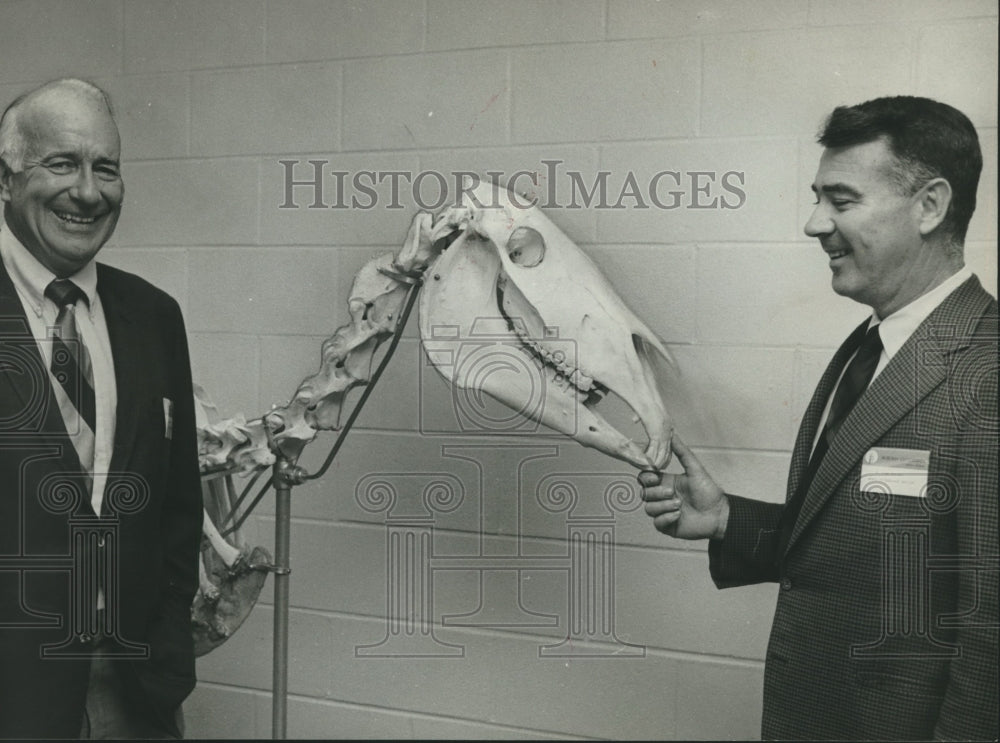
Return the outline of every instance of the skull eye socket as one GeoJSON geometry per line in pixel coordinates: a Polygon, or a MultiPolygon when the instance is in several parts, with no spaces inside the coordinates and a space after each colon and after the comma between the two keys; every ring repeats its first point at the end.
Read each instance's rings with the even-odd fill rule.
{"type": "Polygon", "coordinates": [[[541,234],[535,229],[528,227],[519,227],[511,233],[506,246],[508,256],[513,263],[523,267],[533,267],[538,265],[542,262],[545,252],[545,243],[541,234]]]}

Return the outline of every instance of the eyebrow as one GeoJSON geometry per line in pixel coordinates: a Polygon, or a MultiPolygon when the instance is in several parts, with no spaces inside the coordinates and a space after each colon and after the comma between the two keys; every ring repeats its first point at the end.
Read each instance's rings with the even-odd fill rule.
{"type": "Polygon", "coordinates": [[[843,183],[824,184],[819,190],[815,184],[811,184],[810,188],[814,193],[818,193],[818,190],[827,195],[847,195],[856,198],[860,198],[862,194],[854,188],[843,183]]]}
{"type": "MultiPolygon", "coordinates": [[[[45,162],[52,159],[61,158],[76,160],[80,160],[79,153],[72,151],[58,151],[45,154],[39,158],[38,162],[45,162]]],[[[116,165],[120,165],[120,159],[106,156],[99,156],[94,159],[94,163],[111,163],[116,165]]]]}

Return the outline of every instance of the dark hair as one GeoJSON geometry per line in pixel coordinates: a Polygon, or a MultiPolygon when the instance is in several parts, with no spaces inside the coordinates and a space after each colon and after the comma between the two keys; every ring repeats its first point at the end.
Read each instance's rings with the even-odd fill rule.
{"type": "Polygon", "coordinates": [[[884,137],[897,162],[895,176],[907,193],[914,193],[929,180],[940,177],[948,181],[952,189],[952,200],[941,227],[944,235],[949,235],[959,244],[963,244],[970,219],[976,207],[976,193],[982,165],[982,156],[976,131],[969,118],[953,107],[927,98],[908,96],[878,98],[852,106],[838,106],[828,117],[818,137],[818,142],[829,149],[864,144],[884,137]]]}

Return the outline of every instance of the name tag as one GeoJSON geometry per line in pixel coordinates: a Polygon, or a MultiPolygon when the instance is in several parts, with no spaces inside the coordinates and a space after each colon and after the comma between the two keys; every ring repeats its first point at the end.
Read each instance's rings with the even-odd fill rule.
{"type": "Polygon", "coordinates": [[[867,451],[862,460],[860,487],[862,492],[918,497],[926,497],[930,456],[930,451],[876,447],[867,451]]]}
{"type": "Polygon", "coordinates": [[[164,424],[165,425],[164,436],[167,440],[172,440],[173,416],[173,401],[167,398],[163,398],[164,424]]]}

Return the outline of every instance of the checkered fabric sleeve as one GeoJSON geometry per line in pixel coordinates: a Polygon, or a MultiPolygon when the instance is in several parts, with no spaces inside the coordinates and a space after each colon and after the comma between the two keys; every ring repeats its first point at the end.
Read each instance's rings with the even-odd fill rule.
{"type": "Polygon", "coordinates": [[[718,589],[778,580],[777,565],[777,551],[780,528],[779,524],[784,505],[764,502],[728,494],[730,510],[725,536],[720,540],[709,540],[710,573],[718,589]]]}

